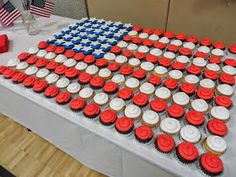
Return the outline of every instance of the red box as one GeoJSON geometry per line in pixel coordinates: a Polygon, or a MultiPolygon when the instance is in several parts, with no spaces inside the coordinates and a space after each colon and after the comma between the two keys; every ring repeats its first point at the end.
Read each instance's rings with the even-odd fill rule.
{"type": "Polygon", "coordinates": [[[3,53],[8,51],[8,38],[6,34],[2,34],[4,35],[0,35],[0,53],[3,53]]]}

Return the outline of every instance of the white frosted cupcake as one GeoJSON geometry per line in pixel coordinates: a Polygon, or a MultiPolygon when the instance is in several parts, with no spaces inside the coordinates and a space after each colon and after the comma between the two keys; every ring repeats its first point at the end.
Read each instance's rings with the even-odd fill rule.
{"type": "Polygon", "coordinates": [[[150,96],[154,94],[155,90],[155,88],[153,84],[146,82],[142,84],[139,89],[140,89],[140,92],[146,94],[150,96]]]}
{"type": "Polygon", "coordinates": [[[136,37],[138,34],[138,32],[133,30],[132,30],[128,32],[128,35],[132,37],[136,37]]]}
{"type": "Polygon", "coordinates": [[[216,106],[212,108],[210,112],[211,118],[220,120],[224,121],[228,121],[230,117],[230,113],[229,110],[222,106],[216,106]]]}
{"type": "Polygon", "coordinates": [[[149,52],[149,47],[141,45],[141,46],[138,47],[138,52],[145,53],[145,54],[149,52]]]}
{"type": "Polygon", "coordinates": [[[176,104],[184,107],[188,105],[190,101],[190,99],[188,95],[186,93],[182,92],[178,92],[174,94],[173,97],[173,102],[176,104]]]}
{"type": "Polygon", "coordinates": [[[154,68],[154,64],[150,62],[142,62],[140,66],[141,68],[147,72],[151,72],[154,68]]]}
{"type": "Polygon", "coordinates": [[[110,62],[115,61],[116,55],[113,53],[109,52],[105,54],[104,57],[108,62],[110,62]]]}
{"type": "Polygon", "coordinates": [[[31,47],[28,49],[28,53],[32,55],[36,55],[34,54],[38,53],[39,49],[36,47],[31,47]]]}
{"type": "Polygon", "coordinates": [[[138,48],[139,47],[135,44],[132,43],[128,45],[127,48],[129,50],[133,52],[135,52],[138,48]]]}
{"type": "Polygon", "coordinates": [[[85,88],[81,89],[79,93],[79,97],[80,97],[87,101],[93,98],[94,94],[94,90],[90,88],[85,88]]]}
{"type": "Polygon", "coordinates": [[[162,54],[163,53],[162,50],[155,48],[150,50],[150,54],[155,56],[160,57],[162,54]]]}
{"type": "Polygon", "coordinates": [[[99,105],[102,106],[104,106],[108,103],[109,99],[108,95],[107,94],[102,92],[103,93],[99,93],[95,94],[95,96],[93,98],[94,102],[99,105]]]}
{"type": "Polygon", "coordinates": [[[51,52],[50,52],[46,54],[45,59],[51,60],[55,59],[56,55],[55,53],[51,52]]]}
{"type": "Polygon", "coordinates": [[[38,68],[34,66],[31,66],[29,67],[25,70],[25,74],[29,75],[27,76],[32,76],[36,74],[38,72],[38,68]]]}
{"type": "Polygon", "coordinates": [[[210,63],[206,65],[206,68],[209,70],[215,71],[215,72],[219,73],[221,69],[220,66],[214,63],[210,63]]]}
{"type": "Polygon", "coordinates": [[[67,60],[67,57],[63,56],[65,55],[59,54],[61,55],[57,55],[55,59],[55,62],[62,64],[63,63],[67,60]]]}
{"type": "Polygon", "coordinates": [[[27,67],[29,66],[27,62],[21,62],[16,65],[16,69],[22,72],[23,72],[27,69],[25,68],[29,68],[27,67]]]}
{"type": "Polygon", "coordinates": [[[146,39],[150,36],[146,33],[140,33],[138,37],[142,39],[146,39]]]}
{"type": "Polygon", "coordinates": [[[224,154],[227,149],[227,145],[225,141],[222,137],[214,135],[209,135],[211,136],[208,136],[204,143],[204,145],[205,149],[209,152],[217,155],[221,155],[224,154]]]}
{"type": "Polygon", "coordinates": [[[158,76],[162,78],[165,78],[166,77],[168,72],[167,68],[166,68],[162,66],[158,66],[156,67],[155,68],[153,74],[158,76]]]}
{"type": "Polygon", "coordinates": [[[99,69],[96,65],[90,65],[86,68],[85,72],[91,75],[96,75],[98,73],[99,69]]]}
{"type": "Polygon", "coordinates": [[[98,75],[99,76],[105,80],[107,80],[111,78],[112,77],[112,73],[109,69],[105,68],[103,68],[99,70],[98,75]]]}
{"type": "Polygon", "coordinates": [[[181,128],[180,133],[181,140],[182,138],[185,141],[192,143],[194,143],[194,144],[199,142],[201,138],[201,134],[199,130],[195,126],[189,125],[185,125],[185,126],[181,128]]]}
{"type": "Polygon", "coordinates": [[[162,120],[160,124],[161,131],[163,131],[163,132],[171,135],[178,134],[180,130],[181,126],[178,120],[177,120],[173,118],[166,118],[162,120]]]}
{"type": "Polygon", "coordinates": [[[188,75],[186,75],[184,79],[185,82],[192,84],[198,84],[199,80],[200,80],[196,75],[190,74],[188,75]]]}
{"type": "Polygon", "coordinates": [[[210,52],[210,48],[206,46],[200,46],[197,50],[197,51],[202,52],[208,54],[210,52]]]}
{"type": "Polygon", "coordinates": [[[146,112],[145,110],[142,116],[142,122],[145,126],[146,125],[150,127],[154,127],[158,125],[159,125],[160,121],[160,118],[158,114],[154,111],[150,110],[146,110],[146,112]]]}
{"type": "Polygon", "coordinates": [[[109,104],[109,107],[113,110],[119,112],[123,111],[125,107],[126,104],[125,103],[123,99],[119,98],[115,98],[111,100],[109,104]]]}
{"type": "Polygon", "coordinates": [[[188,48],[192,50],[195,48],[195,44],[191,42],[185,42],[183,45],[184,48],[188,48]]]}
{"type": "Polygon", "coordinates": [[[71,58],[72,59],[67,59],[63,64],[68,67],[73,67],[77,64],[76,60],[75,60],[71,58]]]}
{"type": "Polygon", "coordinates": [[[7,66],[10,68],[15,68],[16,67],[19,62],[20,64],[20,60],[16,58],[12,58],[14,59],[10,59],[7,63],[7,66]]]}
{"type": "Polygon", "coordinates": [[[165,51],[163,55],[166,59],[167,58],[171,60],[173,60],[176,56],[176,54],[172,52],[166,51],[166,53],[165,51]]]}
{"type": "Polygon", "coordinates": [[[111,80],[115,83],[119,85],[124,85],[125,81],[125,79],[124,75],[121,74],[117,74],[113,76],[111,80]]]}
{"type": "Polygon", "coordinates": [[[127,106],[126,107],[124,113],[126,117],[130,118],[134,120],[140,119],[142,115],[142,110],[140,109],[141,108],[135,105],[131,104],[127,106]]]}
{"type": "Polygon", "coordinates": [[[217,94],[220,95],[230,96],[231,97],[233,95],[234,91],[232,87],[233,86],[231,86],[227,84],[221,84],[217,86],[217,94]]]}
{"type": "Polygon", "coordinates": [[[172,95],[171,96],[171,92],[168,88],[164,87],[160,87],[156,89],[155,93],[156,97],[163,100],[168,101],[170,100],[172,95]]]}
{"type": "Polygon", "coordinates": [[[202,99],[196,99],[192,101],[191,104],[192,109],[198,112],[200,112],[204,114],[206,114],[209,108],[209,107],[206,101],[202,99]]]}
{"type": "Polygon", "coordinates": [[[129,66],[134,67],[134,68],[139,67],[140,63],[141,63],[139,59],[135,58],[131,58],[130,60],[129,58],[128,64],[129,66]]]}
{"type": "Polygon", "coordinates": [[[36,77],[40,79],[43,79],[50,73],[48,69],[43,68],[39,69],[40,70],[36,73],[36,77]]]}
{"type": "Polygon", "coordinates": [[[223,67],[222,68],[223,73],[224,73],[234,76],[236,75],[236,68],[235,68],[231,66],[227,65],[223,67]]]}
{"type": "Polygon", "coordinates": [[[115,62],[119,64],[123,64],[127,62],[128,61],[127,57],[126,57],[122,55],[118,55],[115,59],[115,62]]]}
{"type": "Polygon", "coordinates": [[[206,79],[201,80],[199,84],[201,88],[202,87],[212,89],[216,88],[215,87],[215,82],[210,79],[206,78],[206,79]]]}
{"type": "Polygon", "coordinates": [[[159,40],[159,42],[161,42],[165,44],[167,44],[171,41],[166,37],[161,37],[159,40]]]}
{"type": "Polygon", "coordinates": [[[125,86],[133,90],[137,90],[139,88],[140,84],[139,80],[135,78],[130,78],[125,81],[125,86]]]}
{"type": "Polygon", "coordinates": [[[78,62],[76,66],[75,67],[78,71],[82,72],[85,71],[88,66],[85,62],[78,62]]]}
{"type": "Polygon", "coordinates": [[[56,73],[52,73],[48,75],[45,79],[48,83],[48,84],[52,84],[56,83],[59,78],[59,75],[55,74],[56,73]]]}
{"type": "Polygon", "coordinates": [[[56,86],[61,89],[66,88],[70,83],[69,79],[65,78],[61,78],[56,82],[56,86]]]}
{"type": "Polygon", "coordinates": [[[185,65],[185,66],[189,64],[190,62],[190,60],[187,56],[181,55],[176,57],[176,61],[177,61],[185,65]]]}
{"type": "Polygon", "coordinates": [[[122,48],[126,48],[128,45],[128,43],[124,41],[119,41],[117,45],[118,46],[122,48]]]}
{"type": "Polygon", "coordinates": [[[81,87],[79,83],[72,83],[67,86],[67,91],[72,94],[76,94],[80,91],[81,87]]]}
{"type": "Polygon", "coordinates": [[[214,56],[223,57],[225,55],[223,50],[219,49],[215,48],[217,49],[213,49],[211,52],[212,55],[214,56]]]}
{"type": "Polygon", "coordinates": [[[183,76],[183,73],[181,71],[177,70],[171,70],[168,74],[170,78],[174,79],[178,81],[182,80],[183,76]]]}
{"type": "Polygon", "coordinates": [[[195,58],[193,59],[193,63],[196,67],[197,66],[201,68],[203,68],[207,65],[207,61],[205,59],[201,58],[195,58]]]}
{"type": "Polygon", "coordinates": [[[153,34],[149,36],[149,39],[153,41],[158,41],[159,40],[159,36],[155,34],[153,34]]]}
{"type": "Polygon", "coordinates": [[[39,50],[36,55],[37,57],[42,58],[46,56],[47,52],[46,50],[39,50]]]}
{"type": "Polygon", "coordinates": [[[172,40],[170,44],[176,45],[177,46],[181,46],[183,44],[181,40],[174,39],[176,40],[172,40]]]}

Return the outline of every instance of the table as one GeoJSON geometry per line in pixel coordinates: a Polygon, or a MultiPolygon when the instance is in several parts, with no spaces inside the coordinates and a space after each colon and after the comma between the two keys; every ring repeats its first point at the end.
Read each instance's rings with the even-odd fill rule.
{"type": "MultiPolygon", "coordinates": [[[[116,132],[113,128],[105,127],[96,121],[87,119],[80,113],[75,113],[69,110],[67,106],[57,105],[52,99],[47,99],[41,94],[36,94],[20,85],[15,85],[8,81],[0,77],[0,111],[13,119],[17,122],[30,129],[37,134],[86,165],[100,172],[110,176],[124,177],[129,176],[141,177],[146,176],[152,177],[159,176],[188,176],[197,177],[202,175],[195,165],[188,167],[178,163],[173,154],[166,156],[156,151],[152,144],[144,145],[136,141],[134,136],[123,136],[116,132]]],[[[25,51],[31,46],[35,46],[41,40],[45,40],[60,28],[66,26],[75,20],[57,16],[53,16],[49,19],[38,18],[37,20],[41,29],[41,33],[36,36],[29,36],[19,21],[12,28],[0,30],[1,33],[5,33],[9,36],[10,44],[10,48],[9,53],[1,54],[0,65],[6,64],[9,59],[17,56],[20,52],[25,51]]],[[[230,121],[229,128],[230,131],[226,138],[228,145],[228,150],[226,154],[222,156],[225,166],[225,170],[224,175],[229,176],[233,176],[236,172],[233,161],[236,162],[236,150],[235,148],[236,142],[232,141],[236,133],[236,121],[230,121]]],[[[234,94],[234,105],[236,102],[236,98],[234,94]]],[[[230,115],[236,115],[234,110],[230,115]]]]}

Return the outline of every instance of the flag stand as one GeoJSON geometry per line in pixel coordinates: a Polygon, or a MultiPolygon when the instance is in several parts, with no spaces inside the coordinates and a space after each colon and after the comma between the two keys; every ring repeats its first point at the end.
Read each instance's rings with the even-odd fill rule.
{"type": "Polygon", "coordinates": [[[32,13],[31,14],[30,10],[24,10],[22,13],[22,17],[23,23],[25,27],[28,34],[31,35],[37,35],[39,32],[40,31],[36,20],[32,13]]]}

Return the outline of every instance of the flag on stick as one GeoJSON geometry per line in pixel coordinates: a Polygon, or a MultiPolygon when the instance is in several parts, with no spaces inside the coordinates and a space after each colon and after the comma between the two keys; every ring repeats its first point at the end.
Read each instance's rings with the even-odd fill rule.
{"type": "Polygon", "coordinates": [[[30,8],[31,12],[37,15],[49,18],[52,13],[54,7],[54,3],[44,0],[32,0],[32,2],[30,8]]]}

